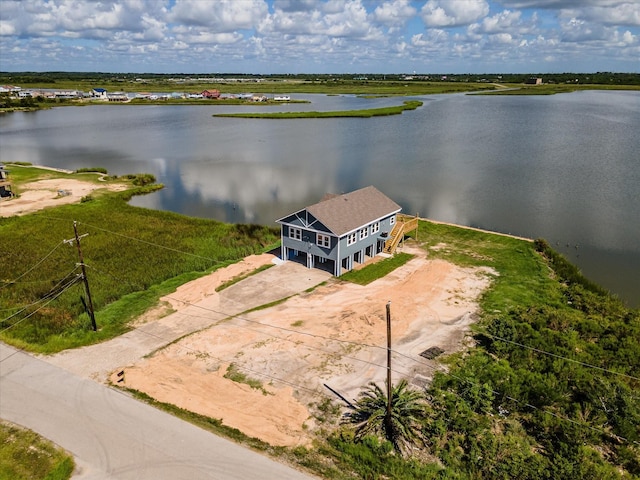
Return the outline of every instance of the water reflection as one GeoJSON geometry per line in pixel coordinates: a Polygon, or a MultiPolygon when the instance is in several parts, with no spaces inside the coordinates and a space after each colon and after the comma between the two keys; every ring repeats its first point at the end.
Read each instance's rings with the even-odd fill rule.
{"type": "MultiPolygon", "coordinates": [[[[424,97],[424,107],[398,116],[366,119],[320,119],[275,121],[217,118],[211,114],[222,111],[260,111],[265,107],[104,106],[69,108],[0,117],[1,159],[23,161],[73,169],[89,166],[104,166],[113,174],[151,172],[167,187],[158,193],[133,199],[133,204],[230,222],[253,222],[273,225],[277,218],[317,201],[327,192],[342,193],[372,184],[398,202],[406,212],[446,221],[530,237],[544,237],[575,261],[590,277],[625,296],[633,305],[640,305],[640,169],[639,160],[640,94],[636,92],[582,92],[548,97],[498,97],[450,95],[424,97]]],[[[285,107],[302,110],[332,110],[398,104],[401,99],[385,98],[372,101],[351,96],[332,97],[308,95],[312,103],[285,107]]]]}

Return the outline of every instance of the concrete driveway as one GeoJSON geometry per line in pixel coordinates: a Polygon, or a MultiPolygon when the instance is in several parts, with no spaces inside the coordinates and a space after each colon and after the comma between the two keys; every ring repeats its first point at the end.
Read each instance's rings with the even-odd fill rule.
{"type": "Polygon", "coordinates": [[[114,370],[135,363],[146,355],[190,333],[198,331],[239,313],[301,293],[331,278],[330,273],[316,269],[309,269],[296,262],[282,262],[273,256],[274,266],[242,280],[218,293],[211,291],[202,300],[191,303],[184,309],[160,319],[142,325],[114,339],[98,344],[66,351],[43,358],[48,362],[81,376],[104,382],[114,370]]]}

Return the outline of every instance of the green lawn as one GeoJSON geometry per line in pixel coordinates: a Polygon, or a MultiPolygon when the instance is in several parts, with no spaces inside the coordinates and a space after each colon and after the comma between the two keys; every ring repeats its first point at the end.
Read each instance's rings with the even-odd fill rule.
{"type": "Polygon", "coordinates": [[[73,459],[70,455],[47,440],[30,430],[22,428],[5,421],[0,421],[0,480],[30,480],[34,479],[55,480],[65,480],[70,478],[75,466],[73,459]]]}
{"type": "Polygon", "coordinates": [[[414,257],[413,255],[405,253],[397,253],[390,257],[370,264],[359,270],[352,270],[340,276],[340,279],[362,285],[366,285],[379,278],[383,277],[392,271],[406,263],[414,257]]]}

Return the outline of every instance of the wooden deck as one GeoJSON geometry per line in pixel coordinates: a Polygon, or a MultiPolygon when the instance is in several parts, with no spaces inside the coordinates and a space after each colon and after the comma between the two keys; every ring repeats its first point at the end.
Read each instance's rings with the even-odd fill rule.
{"type": "Polygon", "coordinates": [[[389,235],[389,237],[385,243],[384,252],[390,254],[394,254],[398,246],[404,239],[405,235],[412,231],[417,230],[418,226],[418,217],[415,217],[399,214],[396,219],[396,223],[389,235]]]}

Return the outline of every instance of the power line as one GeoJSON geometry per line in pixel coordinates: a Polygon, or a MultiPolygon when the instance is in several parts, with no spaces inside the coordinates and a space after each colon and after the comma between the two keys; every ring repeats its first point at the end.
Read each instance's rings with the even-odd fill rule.
{"type": "Polygon", "coordinates": [[[524,348],[546,355],[556,358],[561,359],[587,367],[613,374],[630,379],[640,381],[640,377],[618,372],[584,362],[569,358],[564,356],[549,352],[533,347],[513,341],[488,333],[486,330],[482,329],[480,333],[494,339],[518,346],[524,348]]]}
{"type": "Polygon", "coordinates": [[[0,330],[0,333],[3,333],[8,330],[14,327],[29,318],[43,308],[56,299],[69,288],[79,281],[79,277],[74,277],[63,287],[46,303],[40,306],[40,307],[18,321],[13,323],[4,329],[0,330]]]}
{"type": "Polygon", "coordinates": [[[42,263],[60,247],[64,242],[60,242],[47,254],[42,258],[34,265],[26,271],[17,277],[13,280],[5,283],[5,284],[0,286],[0,290],[12,284],[32,271],[42,263]]]}
{"type": "MultiPolygon", "coordinates": [[[[218,314],[230,319],[236,319],[255,324],[260,326],[282,330],[291,333],[305,335],[305,332],[251,320],[240,316],[202,307],[196,304],[166,295],[164,297],[187,305],[191,307],[200,308],[210,312],[218,314]]],[[[262,330],[236,324],[228,324],[234,327],[249,330],[276,339],[298,344],[298,342],[289,338],[268,333],[262,330]]],[[[344,343],[366,347],[383,348],[378,346],[364,344],[337,339],[331,337],[319,336],[321,338],[333,341],[337,343],[344,343]]],[[[345,358],[356,361],[372,366],[382,368],[386,368],[384,365],[375,363],[370,361],[347,355],[342,356],[345,358]]],[[[335,353],[321,348],[303,343],[303,347],[309,349],[331,354],[335,353]]],[[[87,266],[98,273],[110,276],[115,279],[121,281],[126,281],[115,276],[107,272],[103,272],[95,267],[88,265],[87,266]]],[[[211,319],[210,317],[188,314],[176,312],[184,317],[191,318],[200,318],[211,319]]],[[[154,334],[153,336],[162,340],[171,341],[174,339],[166,339],[154,334]]],[[[406,373],[397,370],[392,371],[405,376],[406,373]]],[[[215,323],[209,326],[208,328],[215,326],[215,323]]],[[[143,330],[139,330],[143,333],[148,333],[143,330]]]]}
{"type": "Polygon", "coordinates": [[[75,268],[55,284],[49,292],[44,296],[32,303],[19,307],[13,307],[5,309],[1,309],[0,311],[4,311],[13,310],[17,308],[21,310],[4,319],[0,321],[0,322],[4,322],[16,315],[20,313],[30,307],[36,305],[41,302],[45,300],[55,291],[57,287],[73,274],[78,268],[77,265],[75,268]]]}
{"type": "MultiPolygon", "coordinates": [[[[385,347],[377,345],[341,339],[302,331],[286,327],[279,326],[250,319],[239,314],[233,314],[209,308],[180,299],[165,295],[166,298],[200,309],[226,317],[236,319],[261,326],[280,330],[286,332],[309,337],[318,338],[335,342],[362,347],[379,349],[383,350],[385,347]]],[[[633,379],[640,380],[640,378],[605,369],[604,368],[578,361],[539,350],[544,353],[578,363],[586,367],[591,367],[605,372],[612,373],[633,379]]],[[[395,354],[401,356],[416,362],[421,365],[433,368],[419,359],[414,358],[396,350],[391,350],[395,354]]],[[[108,274],[118,281],[126,281],[111,274],[108,274]]],[[[521,346],[535,350],[535,348],[522,345],[521,346]]],[[[132,286],[139,288],[129,282],[128,283],[132,286]]],[[[283,338],[277,336],[273,338],[283,338]]],[[[437,372],[442,370],[435,369],[437,372]]],[[[106,272],[99,272],[105,274],[106,272]]]]}
{"type": "MultiPolygon", "coordinates": [[[[193,307],[199,308],[229,317],[238,319],[244,321],[301,335],[317,338],[364,347],[382,349],[380,346],[345,340],[325,336],[301,331],[259,322],[238,315],[228,314],[227,313],[207,308],[167,296],[167,298],[182,302],[193,307]]],[[[535,409],[558,418],[593,430],[616,439],[621,439],[628,442],[625,438],[614,435],[592,426],[578,422],[574,420],[535,406],[506,395],[503,397],[529,408],[535,409]]],[[[202,256],[179,250],[132,237],[105,229],[92,225],[84,223],[84,225],[125,238],[179,253],[220,263],[217,259],[202,256]]],[[[633,379],[640,380],[638,377],[631,376],[586,363],[578,361],[547,352],[531,347],[494,336],[497,339],[504,341],[545,354],[577,363],[583,366],[592,368],[633,379]]],[[[432,369],[435,371],[440,371],[421,361],[400,352],[394,351],[395,354],[408,358],[417,363],[432,369]]],[[[449,373],[440,372],[457,379],[477,386],[478,384],[449,373]]],[[[15,280],[17,280],[26,274],[47,258],[45,257],[33,267],[15,280]]],[[[496,395],[502,395],[499,391],[491,390],[496,395]]],[[[19,323],[35,313],[34,311],[30,315],[22,319],[19,323]]],[[[152,335],[151,333],[143,331],[144,334],[152,335]]],[[[59,245],[46,256],[48,257],[59,245]]],[[[269,377],[259,372],[254,373],[269,377]]],[[[286,382],[278,378],[278,381],[286,382]]],[[[164,338],[158,337],[164,340],[164,338]]]]}
{"type": "Polygon", "coordinates": [[[140,239],[119,233],[115,232],[83,222],[78,222],[79,224],[114,235],[148,245],[153,246],[177,253],[179,253],[197,258],[203,259],[211,261],[215,263],[223,263],[218,259],[212,258],[199,255],[173,248],[158,244],[145,240],[140,239]]]}

